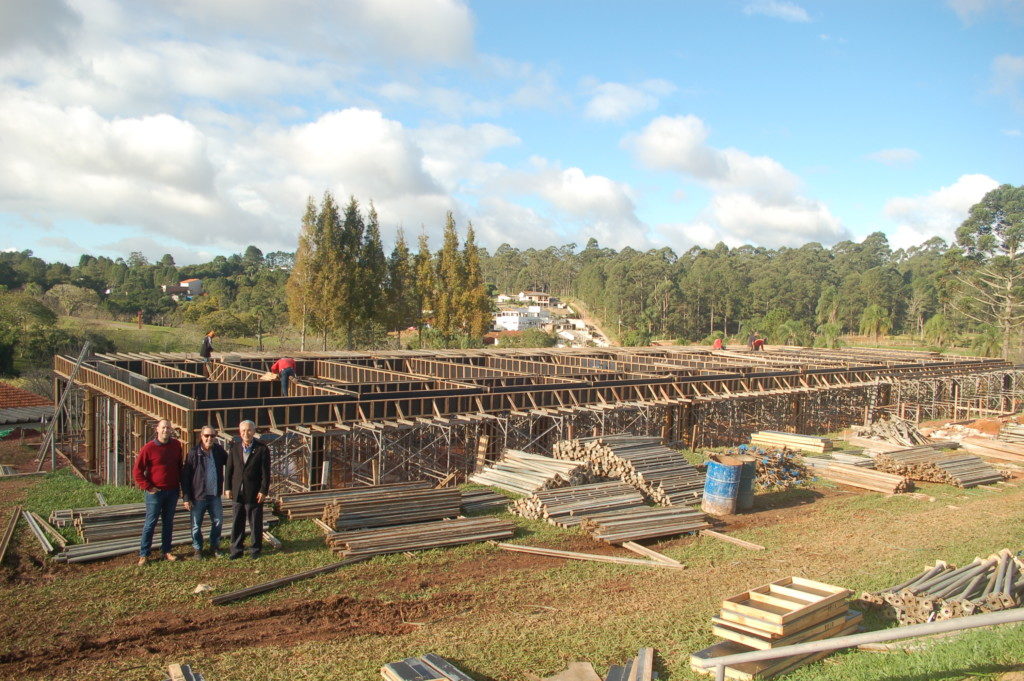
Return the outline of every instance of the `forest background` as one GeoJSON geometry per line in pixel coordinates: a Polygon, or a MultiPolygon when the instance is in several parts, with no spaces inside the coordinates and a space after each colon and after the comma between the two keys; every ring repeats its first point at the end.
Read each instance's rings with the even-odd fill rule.
{"type": "MultiPolygon", "coordinates": [[[[435,251],[424,231],[411,248],[402,229],[386,253],[376,210],[352,197],[342,208],[330,193],[309,201],[299,224],[296,252],[263,252],[256,246],[203,263],[179,267],[168,253],[154,261],[137,251],[125,259],[83,254],[76,265],[44,261],[28,251],[0,253],[0,375],[19,375],[41,388],[53,354],[76,351],[87,338],[97,351],[197,351],[202,334],[217,331],[216,350],[441,347],[479,347],[491,323],[496,292],[543,291],[582,309],[621,345],[645,345],[656,339],[708,344],[716,336],[744,343],[749,333],[760,332],[769,343],[839,347],[856,335],[877,345],[921,347],[1021,360],[1024,344],[1024,186],[1002,185],[973,206],[951,244],[937,237],[911,248],[892,250],[883,232],[872,233],[861,242],[844,241],[827,248],[818,243],[774,249],[753,246],[692,248],[679,255],[669,248],[644,251],[604,248],[596,241],[522,250],[502,243],[493,253],[477,245],[471,223],[462,237],[451,213],[445,217],[442,242],[435,251]],[[160,287],[191,278],[202,279],[204,293],[192,300],[176,301],[160,287]]],[[[555,338],[534,332],[515,342],[551,346],[555,338]]]]}

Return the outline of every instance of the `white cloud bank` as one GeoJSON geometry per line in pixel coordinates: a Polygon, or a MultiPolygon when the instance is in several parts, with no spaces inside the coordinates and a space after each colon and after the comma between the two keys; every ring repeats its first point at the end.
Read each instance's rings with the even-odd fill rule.
{"type": "Polygon", "coordinates": [[[807,241],[831,243],[848,237],[847,231],[823,203],[800,195],[801,183],[798,177],[769,156],[754,156],[734,148],[719,149],[707,144],[709,131],[702,120],[693,115],[655,118],[642,132],[625,137],[622,145],[631,150],[641,164],[655,170],[673,171],[704,184],[714,192],[713,199],[689,232],[684,225],[659,225],[659,231],[690,237],[694,243],[711,246],[719,240],[733,246],[752,242],[767,246],[798,245],[807,241]]]}
{"type": "Polygon", "coordinates": [[[805,23],[812,20],[804,8],[795,3],[782,0],[757,0],[747,4],[743,10],[744,14],[751,15],[762,15],[780,19],[791,22],[805,23]]]}
{"type": "Polygon", "coordinates": [[[917,151],[907,148],[893,148],[880,150],[869,154],[865,158],[890,166],[897,166],[910,165],[919,159],[920,155],[917,151]]]}
{"type": "Polygon", "coordinates": [[[599,83],[592,88],[592,96],[585,106],[584,114],[591,119],[607,121],[623,121],[636,115],[656,109],[661,99],[675,91],[675,85],[664,80],[652,79],[634,86],[613,82],[599,83]]]}
{"type": "Polygon", "coordinates": [[[968,215],[970,207],[982,199],[985,194],[1000,185],[997,181],[983,174],[962,175],[953,183],[924,196],[908,197],[897,197],[889,200],[884,207],[885,215],[896,223],[897,229],[889,234],[889,241],[894,248],[905,248],[920,244],[936,235],[950,242],[955,241],[955,231],[968,215]]]}

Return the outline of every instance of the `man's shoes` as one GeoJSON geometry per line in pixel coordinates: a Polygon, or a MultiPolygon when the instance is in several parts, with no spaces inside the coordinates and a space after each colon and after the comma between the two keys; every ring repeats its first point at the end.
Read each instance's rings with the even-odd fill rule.
{"type": "Polygon", "coordinates": [[[204,556],[201,549],[196,549],[198,550],[194,550],[193,556],[195,560],[202,560],[204,556]]]}
{"type": "Polygon", "coordinates": [[[220,558],[222,554],[221,553],[218,549],[213,549],[211,553],[212,558],[216,558],[214,559],[220,558]]]}
{"type": "Polygon", "coordinates": [[[243,554],[241,553],[234,553],[229,555],[229,559],[231,560],[235,560],[241,558],[243,554]]]}
{"type": "Polygon", "coordinates": [[[148,557],[144,556],[140,556],[137,562],[138,567],[139,566],[144,566],[146,565],[148,561],[148,557]]]}
{"type": "Polygon", "coordinates": [[[164,558],[166,561],[173,562],[178,560],[177,556],[171,553],[164,553],[164,558]]]}

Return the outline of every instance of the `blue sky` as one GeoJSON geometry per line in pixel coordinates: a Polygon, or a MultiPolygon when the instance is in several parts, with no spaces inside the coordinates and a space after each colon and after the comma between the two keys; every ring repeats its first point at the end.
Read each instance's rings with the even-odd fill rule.
{"type": "Polygon", "coordinates": [[[616,249],[750,243],[772,247],[855,239],[880,229],[900,248],[937,236],[949,239],[971,205],[1000,183],[1024,185],[1024,0],[814,2],[779,0],[640,2],[460,2],[456,0],[135,0],[8,0],[0,5],[0,249],[31,249],[42,257],[74,262],[82,252],[119,257],[138,249],[154,259],[168,251],[183,265],[255,244],[264,250],[293,249],[305,198],[327,190],[377,206],[387,246],[400,226],[412,241],[424,229],[437,247],[446,211],[453,211],[460,227],[472,220],[480,242],[493,250],[504,241],[523,248],[597,241],[616,249]]]}

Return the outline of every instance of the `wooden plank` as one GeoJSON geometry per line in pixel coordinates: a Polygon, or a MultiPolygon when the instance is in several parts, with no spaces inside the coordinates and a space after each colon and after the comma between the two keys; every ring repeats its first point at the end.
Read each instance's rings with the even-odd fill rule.
{"type": "Polygon", "coordinates": [[[665,555],[634,542],[624,542],[620,545],[626,549],[654,560],[668,564],[684,567],[682,563],[665,555]]]}
{"type": "Polygon", "coordinates": [[[785,625],[753,617],[745,616],[735,612],[722,610],[717,617],[712,618],[712,623],[721,623],[769,638],[779,638],[790,635],[827,619],[848,607],[845,602],[840,601],[831,604],[785,625]]]}
{"type": "Polygon", "coordinates": [[[505,550],[566,559],[633,565],[671,569],[681,569],[683,567],[655,561],[594,554],[589,554],[534,547],[496,542],[496,546],[505,550]]]}
{"type": "Polygon", "coordinates": [[[7,526],[0,542],[0,565],[5,556],[11,540],[13,536],[16,525],[21,516],[22,506],[15,506],[9,519],[7,526]]]}
{"type": "Polygon", "coordinates": [[[706,536],[740,546],[752,550],[765,550],[765,547],[757,544],[736,538],[725,534],[710,530],[705,529],[698,532],[702,536],[706,536]]]}
{"type": "Polygon", "coordinates": [[[724,639],[731,640],[755,649],[762,650],[791,645],[807,641],[828,638],[834,635],[836,630],[843,628],[849,624],[861,621],[862,616],[859,612],[843,608],[828,619],[788,636],[777,638],[766,638],[760,635],[745,630],[729,623],[719,622],[713,624],[712,633],[724,639]],[[852,614],[856,618],[848,622],[848,618],[852,614]]]}

